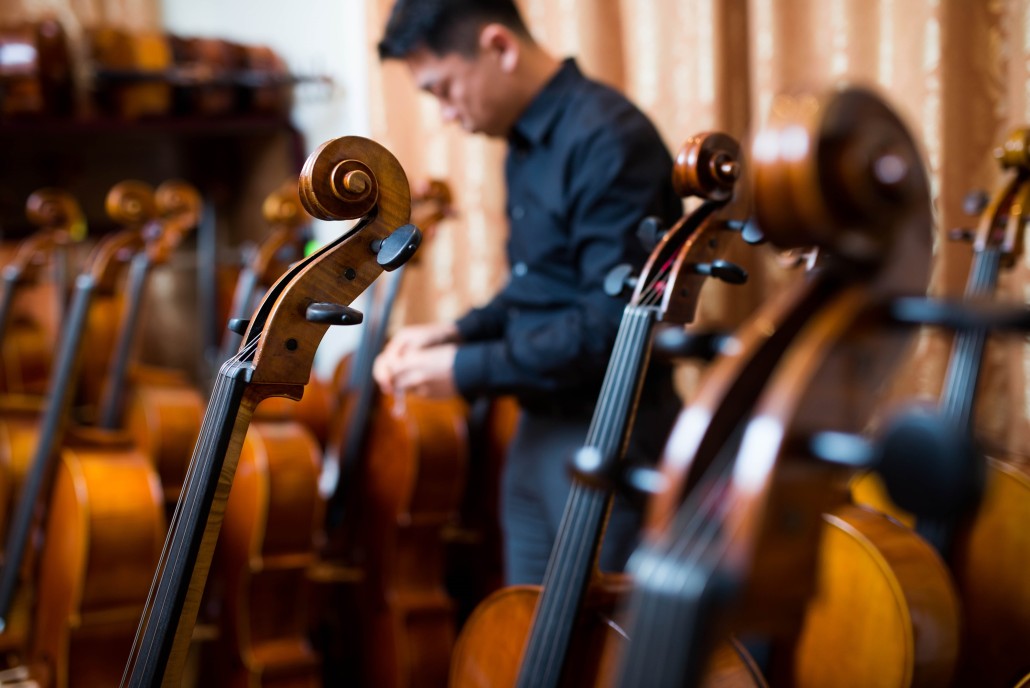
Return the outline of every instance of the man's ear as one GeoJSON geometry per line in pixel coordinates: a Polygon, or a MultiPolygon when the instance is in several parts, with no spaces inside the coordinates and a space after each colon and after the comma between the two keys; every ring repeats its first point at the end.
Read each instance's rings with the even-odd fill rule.
{"type": "Polygon", "coordinates": [[[479,37],[479,48],[485,54],[492,55],[496,57],[502,70],[507,73],[513,73],[519,62],[521,50],[521,44],[518,38],[510,29],[499,23],[491,23],[486,25],[481,29],[479,37]]]}

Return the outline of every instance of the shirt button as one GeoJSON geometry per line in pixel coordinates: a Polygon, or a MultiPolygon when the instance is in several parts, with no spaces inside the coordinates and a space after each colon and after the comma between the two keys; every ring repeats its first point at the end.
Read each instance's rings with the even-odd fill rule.
{"type": "Polygon", "coordinates": [[[520,261],[514,264],[512,268],[512,273],[516,276],[522,277],[528,273],[528,268],[525,263],[520,261]]]}
{"type": "Polygon", "coordinates": [[[522,219],[526,213],[524,209],[521,205],[517,205],[512,208],[511,214],[513,219],[518,220],[522,219]]]}

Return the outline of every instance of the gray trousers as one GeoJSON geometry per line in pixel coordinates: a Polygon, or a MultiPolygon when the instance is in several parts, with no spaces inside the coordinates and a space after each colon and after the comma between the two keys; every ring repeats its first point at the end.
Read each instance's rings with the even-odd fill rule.
{"type": "MultiPolygon", "coordinates": [[[[574,453],[584,445],[590,418],[560,418],[536,415],[523,411],[509,448],[501,483],[501,520],[504,537],[505,579],[506,585],[541,584],[572,485],[570,466],[574,453]]],[[[621,497],[617,495],[608,521],[600,557],[600,568],[605,571],[621,571],[636,545],[642,514],[621,497]]]]}

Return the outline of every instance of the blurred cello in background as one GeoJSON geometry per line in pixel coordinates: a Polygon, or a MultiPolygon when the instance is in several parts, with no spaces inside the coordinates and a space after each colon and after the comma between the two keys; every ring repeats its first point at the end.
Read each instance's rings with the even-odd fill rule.
{"type": "MultiPolygon", "coordinates": [[[[383,280],[373,293],[372,312],[355,355],[343,361],[335,376],[342,388],[327,445],[320,487],[327,500],[325,561],[314,573],[334,609],[353,610],[357,621],[326,613],[320,621],[329,664],[327,679],[339,680],[359,666],[365,684],[381,686],[439,686],[446,680],[447,666],[454,634],[454,605],[445,588],[444,529],[456,520],[467,458],[465,403],[458,399],[433,400],[410,396],[380,395],[372,378],[372,362],[384,343],[392,309],[404,278],[400,269],[383,280]],[[348,657],[339,657],[340,637],[354,653],[348,657]]],[[[412,195],[412,221],[430,238],[436,225],[451,213],[451,191],[444,182],[430,181],[412,195]]]]}
{"type": "Polygon", "coordinates": [[[96,293],[113,292],[120,286],[125,263],[147,246],[136,217],[141,207],[152,207],[153,200],[144,184],[116,187],[108,198],[115,216],[123,203],[132,226],[102,238],[92,252],[85,272],[77,278],[73,301],[65,320],[46,407],[40,419],[30,470],[22,486],[6,540],[4,564],[0,576],[0,622],[5,628],[25,598],[35,597],[31,638],[22,649],[35,676],[57,686],[110,684],[116,680],[117,656],[127,651],[145,595],[147,575],[157,555],[164,522],[157,476],[148,457],[136,450],[129,437],[119,432],[75,426],[70,414],[79,371],[88,348],[87,329],[96,293]]]}
{"type": "MultiPolygon", "coordinates": [[[[867,474],[853,484],[855,499],[879,509],[913,526],[945,556],[955,577],[963,605],[963,630],[959,684],[1009,687],[1030,669],[1030,593],[1023,573],[1030,568],[1030,535],[1024,525],[1030,520],[1030,464],[1008,456],[1002,448],[991,453],[995,455],[959,468],[963,476],[962,508],[956,513],[942,513],[917,519],[892,503],[875,474],[867,474]]],[[[995,154],[1008,176],[981,213],[978,226],[969,236],[973,243],[972,264],[964,298],[982,303],[995,297],[1001,270],[1013,268],[1023,250],[1026,226],[1030,218],[1030,129],[1015,130],[995,154]]],[[[975,328],[956,332],[939,403],[940,411],[954,429],[974,433],[976,400],[989,331],[975,328]]]]}
{"type": "Polygon", "coordinates": [[[0,340],[3,352],[0,370],[0,390],[34,394],[43,393],[49,371],[50,357],[68,293],[69,247],[73,234],[81,233],[84,220],[80,206],[70,194],[56,189],[41,189],[31,194],[26,203],[26,215],[39,229],[32,235],[19,243],[13,257],[3,268],[0,298],[0,340]]]}
{"type": "MultiPolygon", "coordinates": [[[[632,278],[627,265],[614,268],[606,281],[606,290],[614,296],[633,286],[632,298],[626,306],[585,443],[577,457],[580,479],[574,479],[542,586],[515,586],[501,589],[478,606],[468,620],[456,645],[449,678],[452,687],[514,685],[526,688],[553,688],[560,685],[603,685],[610,673],[611,652],[604,646],[625,635],[610,615],[615,601],[629,585],[624,576],[599,571],[597,563],[613,493],[596,469],[614,472],[621,463],[634,423],[637,403],[649,363],[653,330],[658,321],[683,325],[693,320],[703,283],[710,276],[736,285],[745,282],[748,273],[719,257],[733,228],[725,214],[743,167],[738,143],[726,134],[711,132],[689,138],[679,150],[673,172],[673,185],[679,195],[700,197],[703,203],[659,238],[639,277],[632,278]]],[[[740,678],[754,682],[746,665],[739,665],[740,678]]]]}
{"type": "Polygon", "coordinates": [[[173,180],[162,183],[155,191],[155,210],[158,216],[153,229],[161,234],[152,239],[150,247],[133,258],[126,287],[120,334],[104,386],[99,419],[101,427],[125,429],[131,434],[138,447],[150,457],[160,476],[166,503],[173,504],[180,492],[190,452],[199,432],[203,411],[203,400],[181,371],[142,366],[135,355],[141,323],[140,318],[149,276],[154,269],[166,263],[187,233],[196,228],[202,209],[202,203],[198,190],[183,181],[173,180]]]}
{"type": "Polygon", "coordinates": [[[911,532],[873,514],[846,506],[846,480],[855,467],[816,461],[814,439],[821,433],[855,433],[864,429],[882,390],[877,389],[905,348],[906,338],[886,320],[884,305],[897,294],[924,294],[929,275],[932,235],[928,184],[914,145],[895,115],[867,91],[853,89],[821,96],[779,96],[769,124],[755,139],[755,211],[761,232],[778,247],[818,246],[816,264],[807,280],[776,296],[749,320],[709,370],[694,402],[684,409],[666,447],[658,493],[650,504],[646,541],[630,561],[635,584],[628,611],[631,642],[621,661],[616,686],[704,686],[705,666],[731,632],[771,638],[770,681],[775,685],[948,685],[957,653],[958,605],[950,580],[932,548],[911,532]],[[852,579],[841,604],[841,586],[831,580],[839,569],[852,579]],[[885,585],[862,583],[861,574],[888,578],[885,585]],[[872,563],[854,560],[857,551],[872,563]]]}

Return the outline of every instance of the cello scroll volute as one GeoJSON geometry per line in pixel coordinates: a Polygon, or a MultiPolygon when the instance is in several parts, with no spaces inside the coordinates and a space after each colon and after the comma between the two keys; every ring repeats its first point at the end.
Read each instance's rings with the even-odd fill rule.
{"type": "MultiPolygon", "coordinates": [[[[48,261],[52,252],[62,250],[71,240],[84,234],[85,218],[77,201],[70,193],[56,188],[44,188],[31,193],[26,202],[26,218],[39,228],[38,232],[20,248],[13,264],[22,270],[39,267],[48,261]]],[[[31,279],[30,275],[23,275],[21,279],[31,279]]]]}
{"type": "MultiPolygon", "coordinates": [[[[885,296],[925,293],[929,278],[933,233],[928,180],[918,151],[901,120],[876,96],[861,88],[813,97],[789,97],[774,104],[769,128],[755,139],[755,180],[756,214],[766,236],[778,247],[800,242],[819,247],[832,261],[822,267],[836,275],[834,305],[817,314],[780,362],[762,404],[757,407],[740,450],[736,475],[742,499],[729,518],[729,528],[740,534],[729,551],[728,560],[742,562],[753,556],[744,543],[759,543],[754,571],[808,571],[796,564],[816,551],[814,539],[806,541],[784,526],[791,517],[806,525],[813,539],[818,533],[819,515],[840,497],[827,475],[838,469],[808,462],[804,471],[795,468],[810,432],[828,427],[841,432],[861,432],[873,413],[882,390],[877,382],[888,378],[907,345],[912,332],[880,327],[873,316],[885,296]]],[[[785,576],[800,598],[807,584],[801,575],[785,576]]]]}
{"type": "Polygon", "coordinates": [[[377,260],[377,254],[393,231],[407,224],[410,214],[410,192],[406,175],[396,158],[377,143],[361,137],[344,137],[326,142],[307,159],[300,177],[299,186],[302,204],[312,216],[325,220],[362,219],[362,228],[339,238],[316,251],[308,261],[287,271],[273,286],[251,320],[243,341],[250,343],[261,334],[254,357],[253,383],[280,386],[274,395],[299,398],[300,388],[307,383],[315,351],[328,326],[327,322],[307,320],[308,307],[315,303],[348,305],[382,273],[383,267],[377,260]]]}
{"type": "Polygon", "coordinates": [[[1022,252],[1025,226],[1030,216],[1030,129],[1015,129],[1002,145],[993,152],[1002,169],[1011,171],[1011,178],[1004,189],[993,198],[982,215],[973,241],[974,251],[981,252],[990,247],[996,247],[1000,254],[1001,266],[1012,268],[1022,252]]]}
{"type": "Polygon", "coordinates": [[[158,235],[151,248],[153,262],[164,262],[171,252],[180,244],[187,234],[198,226],[203,208],[203,203],[200,193],[193,185],[181,180],[168,180],[159,185],[155,191],[154,196],[156,215],[161,218],[158,235]]]}

